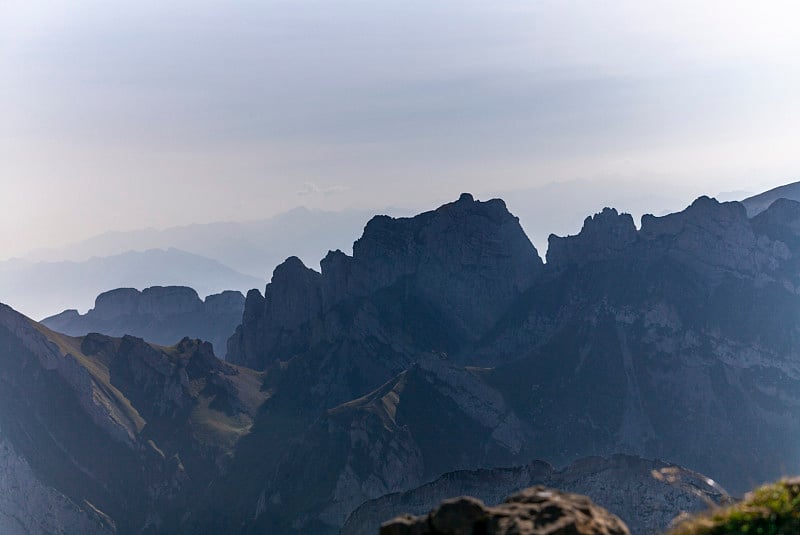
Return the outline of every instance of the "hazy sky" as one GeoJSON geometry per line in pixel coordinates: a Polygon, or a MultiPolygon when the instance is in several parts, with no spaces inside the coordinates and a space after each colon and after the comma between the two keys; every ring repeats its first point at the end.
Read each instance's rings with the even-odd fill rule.
{"type": "Polygon", "coordinates": [[[268,216],[298,205],[333,209],[387,206],[430,207],[463,191],[484,192],[524,189],[564,180],[641,180],[655,191],[666,188],[689,192],[756,191],[800,178],[800,5],[796,2],[680,1],[386,1],[74,1],[0,0],[0,258],[110,230],[268,216]]]}

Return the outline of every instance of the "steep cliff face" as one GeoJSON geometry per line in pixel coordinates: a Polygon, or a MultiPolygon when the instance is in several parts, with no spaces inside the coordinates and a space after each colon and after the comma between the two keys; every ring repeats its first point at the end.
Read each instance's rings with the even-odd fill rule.
{"type": "Polygon", "coordinates": [[[141,291],[131,288],[121,288],[102,293],[96,299],[94,308],[83,315],[72,309],[42,320],[43,325],[59,332],[73,336],[81,336],[91,332],[96,332],[112,336],[133,335],[157,344],[172,345],[184,337],[199,338],[211,342],[219,357],[224,358],[227,345],[227,340],[241,321],[245,298],[240,292],[228,291],[208,296],[203,302],[192,288],[175,286],[161,287],[156,286],[141,291]]]}
{"type": "Polygon", "coordinates": [[[509,358],[487,376],[487,381],[504,394],[516,411],[543,431],[531,453],[558,463],[593,454],[608,454],[620,451],[667,459],[711,473],[738,491],[748,487],[752,481],[775,477],[782,466],[800,466],[800,455],[785,445],[800,429],[787,410],[798,403],[800,324],[797,319],[800,306],[792,268],[800,251],[795,244],[776,239],[789,222],[783,214],[766,212],[756,220],[748,220],[742,205],[701,198],[683,212],[658,218],[644,217],[641,230],[631,239],[629,232],[615,254],[608,254],[610,231],[600,235],[591,227],[576,237],[552,240],[573,254],[557,254],[536,295],[526,308],[484,351],[502,348],[522,358],[509,358]],[[741,463],[747,464],[747,475],[740,470],[741,463]]]}
{"type": "MultiPolygon", "coordinates": [[[[273,440],[268,459],[255,468],[242,464],[231,469],[237,479],[257,473],[239,498],[220,497],[218,513],[232,512],[231,519],[257,517],[256,526],[280,525],[285,530],[334,532],[349,507],[361,499],[410,488],[443,471],[539,458],[562,465],[587,456],[623,452],[668,460],[712,474],[738,493],[755,481],[776,477],[787,466],[800,466],[792,440],[800,431],[791,417],[800,391],[800,299],[797,294],[796,207],[780,203],[751,220],[741,205],[700,198],[682,212],[661,217],[647,216],[638,231],[629,216],[609,209],[588,219],[580,235],[552,239],[546,266],[534,256],[524,262],[514,233],[499,230],[512,218],[483,216],[501,206],[464,199],[409,220],[373,219],[351,256],[330,252],[319,275],[292,259],[278,270],[266,297],[252,293],[243,324],[232,341],[239,359],[270,370],[264,386],[272,394],[261,413],[249,448],[256,452],[257,441],[273,440]],[[445,435],[422,424],[438,413],[445,435]],[[292,312],[279,320],[271,301],[292,312]],[[486,227],[480,233],[459,217],[486,227]],[[483,278],[498,278],[477,292],[483,278]],[[486,312],[480,320],[462,310],[486,312]],[[300,458],[315,458],[306,471],[300,458]],[[452,281],[455,296],[450,296],[445,279],[452,281]],[[291,418],[292,431],[280,431],[291,418]]],[[[222,488],[234,485],[234,475],[222,488]]]]}
{"type": "MultiPolygon", "coordinates": [[[[254,297],[248,300],[243,323],[229,343],[230,361],[261,369],[309,348],[315,337],[341,338],[341,329],[352,329],[351,320],[331,326],[324,323],[323,313],[348,308],[367,315],[375,316],[363,302],[369,302],[382,315],[386,299],[398,300],[400,306],[426,309],[426,314],[437,317],[438,326],[450,338],[472,343],[493,327],[518,296],[529,288],[542,270],[541,260],[516,219],[499,199],[484,202],[476,201],[467,193],[456,201],[412,218],[375,217],[367,224],[362,237],[354,245],[352,258],[339,251],[329,253],[321,263],[322,274],[307,269],[297,258],[290,258],[276,269],[263,301],[254,297]]],[[[370,318],[371,323],[379,322],[382,318],[370,318]]]]}

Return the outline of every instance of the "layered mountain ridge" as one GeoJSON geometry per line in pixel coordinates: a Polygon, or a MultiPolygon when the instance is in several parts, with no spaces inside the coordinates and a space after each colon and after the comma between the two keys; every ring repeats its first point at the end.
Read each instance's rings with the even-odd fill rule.
{"type": "MultiPolygon", "coordinates": [[[[260,375],[252,371],[237,369],[214,358],[210,344],[186,339],[169,348],[150,345],[134,337],[113,338],[96,334],[75,338],[55,333],[2,305],[0,309],[0,384],[0,425],[3,440],[9,444],[9,458],[23,457],[34,475],[26,474],[27,485],[42,496],[52,491],[60,503],[64,524],[58,527],[65,532],[92,532],[84,526],[95,526],[97,532],[145,533],[176,530],[194,492],[193,485],[205,485],[225,461],[238,437],[247,431],[256,407],[265,397],[259,390],[260,375]],[[65,512],[75,517],[67,523],[65,512]]],[[[32,532],[50,531],[42,527],[32,532]]]]}
{"type": "Polygon", "coordinates": [[[140,291],[133,288],[121,288],[105,292],[97,296],[94,307],[82,315],[72,309],[44,319],[41,323],[56,331],[73,336],[80,336],[93,332],[114,336],[130,335],[140,337],[157,344],[171,345],[186,337],[202,339],[211,342],[218,357],[224,358],[228,339],[241,321],[245,298],[239,291],[226,291],[208,296],[202,301],[195,290],[189,287],[173,286],[165,287],[155,286],[140,291]]]}
{"type": "Polygon", "coordinates": [[[378,216],[368,224],[351,257],[330,252],[318,274],[292,259],[277,269],[264,297],[251,291],[242,324],[229,344],[232,360],[269,370],[267,383],[277,393],[262,415],[293,413],[308,423],[300,446],[268,469],[288,476],[302,471],[305,456],[315,452],[320,483],[293,483],[274,495],[276,506],[264,505],[260,514],[274,523],[287,515],[286,495],[298,497],[309,484],[325,490],[315,506],[301,508],[292,524],[310,530],[340,523],[346,510],[370,495],[399,491],[430,479],[437,472],[507,464],[538,457],[561,465],[589,455],[610,455],[620,452],[673,461],[714,475],[738,492],[800,462],[789,444],[799,429],[790,412],[797,402],[798,357],[794,349],[797,335],[796,243],[791,240],[795,209],[779,205],[750,220],[742,204],[701,197],[682,212],[659,217],[645,216],[638,231],[631,217],[609,208],[588,219],[579,235],[561,238],[552,235],[546,265],[529,242],[516,239],[515,220],[498,201],[476,202],[466,194],[456,202],[414,218],[395,220],[378,216]],[[440,416],[447,432],[419,425],[432,413],[440,416]],[[445,281],[458,289],[458,299],[451,298],[445,281]],[[480,321],[463,313],[464,308],[482,314],[480,321]],[[273,321],[283,309],[292,313],[273,321]]]}
{"type": "MultiPolygon", "coordinates": [[[[479,202],[466,193],[454,202],[412,218],[373,217],[349,254],[329,252],[317,273],[293,257],[277,267],[263,294],[252,289],[246,297],[240,325],[228,342],[229,365],[214,358],[210,346],[187,339],[170,348],[149,345],[132,337],[64,337],[22,318],[5,331],[3,367],[29,361],[28,368],[56,371],[55,392],[66,391],[102,444],[112,444],[123,466],[146,465],[153,481],[132,483],[125,503],[92,487],[130,474],[103,473],[76,489],[60,478],[47,482],[77,504],[87,501],[114,520],[120,532],[173,528],[198,533],[337,533],[353,510],[369,500],[413,490],[449,472],[525,465],[538,458],[560,469],[584,457],[622,453],[679,464],[712,476],[736,492],[800,467],[800,456],[792,446],[800,428],[793,415],[800,402],[800,301],[797,263],[800,256],[800,202],[779,201],[752,219],[740,203],[721,203],[703,196],[679,214],[644,217],[638,231],[631,217],[609,208],[587,219],[578,236],[551,237],[546,265],[501,200],[479,202]]],[[[13,434],[13,410],[0,411],[0,427],[23,458],[32,456],[22,436],[13,434]]],[[[13,388],[29,379],[21,371],[3,375],[13,388]]],[[[646,499],[654,489],[642,484],[642,507],[656,507],[646,499]]],[[[29,388],[31,400],[48,399],[44,389],[29,388]]],[[[53,470],[30,462],[37,475],[53,470]]],[[[30,416],[31,407],[18,407],[19,414],[30,416]]]]}

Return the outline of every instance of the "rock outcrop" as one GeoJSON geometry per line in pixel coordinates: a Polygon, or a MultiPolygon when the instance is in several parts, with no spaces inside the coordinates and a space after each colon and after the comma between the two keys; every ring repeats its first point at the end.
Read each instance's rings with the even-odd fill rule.
{"type": "Polygon", "coordinates": [[[11,535],[48,534],[66,535],[78,533],[89,535],[109,535],[117,532],[116,527],[110,519],[86,503],[79,505],[54,488],[48,486],[36,477],[27,460],[16,452],[12,444],[2,436],[0,429],[0,533],[11,535]]]}
{"type": "Polygon", "coordinates": [[[469,497],[455,498],[444,502],[425,517],[406,516],[397,518],[381,526],[380,535],[467,535],[479,533],[489,535],[629,535],[628,528],[619,518],[598,506],[585,496],[567,493],[541,486],[529,488],[511,496],[503,503],[496,506],[486,506],[479,500],[469,497]]]}
{"type": "Polygon", "coordinates": [[[192,288],[178,286],[164,287],[156,286],[139,291],[133,288],[120,288],[97,295],[94,308],[82,316],[75,310],[69,310],[42,320],[43,324],[56,331],[73,336],[81,336],[93,332],[114,336],[130,335],[140,337],[157,344],[172,345],[184,337],[197,338],[211,342],[220,359],[225,357],[227,340],[241,321],[246,298],[238,291],[228,291],[208,296],[203,302],[192,288]]]}
{"type": "Polygon", "coordinates": [[[421,515],[435,508],[437,504],[453,496],[464,495],[473,496],[489,505],[500,503],[505,497],[528,487],[541,485],[587,496],[594,502],[608,510],[623,520],[634,535],[650,535],[665,531],[673,520],[682,513],[705,510],[710,503],[719,503],[726,498],[706,477],[682,468],[664,463],[625,455],[617,455],[607,458],[594,457],[577,461],[559,471],[547,463],[538,461],[514,468],[500,468],[453,472],[445,474],[434,481],[405,492],[390,494],[364,503],[354,511],[343,525],[341,535],[371,535],[378,532],[380,525],[388,519],[406,513],[421,515]]]}
{"type": "Polygon", "coordinates": [[[547,256],[548,264],[560,266],[565,264],[582,263],[606,259],[618,254],[637,240],[637,232],[632,217],[628,214],[619,214],[615,209],[605,208],[602,212],[586,218],[580,234],[576,236],[563,238],[554,235],[550,235],[547,256]]]}

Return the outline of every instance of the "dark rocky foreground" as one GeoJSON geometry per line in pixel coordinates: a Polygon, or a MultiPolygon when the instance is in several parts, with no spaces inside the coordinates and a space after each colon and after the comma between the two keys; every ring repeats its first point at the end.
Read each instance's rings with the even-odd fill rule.
{"type": "Polygon", "coordinates": [[[510,497],[504,502],[496,506],[487,506],[475,498],[463,497],[445,501],[425,517],[403,516],[381,525],[380,535],[471,535],[475,534],[494,535],[630,535],[627,526],[617,517],[595,504],[585,496],[566,493],[540,486],[526,489],[510,497]]]}
{"type": "Polygon", "coordinates": [[[712,504],[724,502],[727,497],[719,488],[709,483],[708,477],[666,463],[624,455],[616,455],[609,458],[585,458],[559,470],[544,462],[535,462],[519,467],[472,470],[448,473],[429,483],[408,491],[386,495],[364,503],[351,514],[343,526],[340,535],[374,535],[387,519],[406,513],[422,515],[434,509],[441,502],[457,495],[469,495],[489,505],[500,503],[508,496],[534,486],[544,486],[591,497],[594,502],[622,519],[634,535],[663,533],[681,513],[704,511],[712,504]]]}

